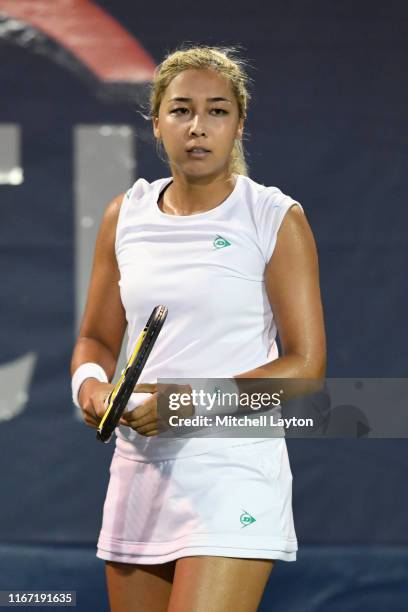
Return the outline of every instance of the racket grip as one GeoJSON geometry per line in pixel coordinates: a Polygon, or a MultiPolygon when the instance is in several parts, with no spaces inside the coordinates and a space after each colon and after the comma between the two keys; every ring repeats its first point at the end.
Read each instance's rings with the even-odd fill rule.
{"type": "Polygon", "coordinates": [[[146,393],[138,392],[136,393],[132,393],[125,408],[124,413],[132,411],[133,409],[138,407],[142,405],[146,400],[150,398],[152,394],[150,393],[146,393]]]}

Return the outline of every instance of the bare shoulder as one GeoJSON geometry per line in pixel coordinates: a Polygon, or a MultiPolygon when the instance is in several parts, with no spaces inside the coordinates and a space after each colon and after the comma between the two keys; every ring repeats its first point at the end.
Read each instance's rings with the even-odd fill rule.
{"type": "Polygon", "coordinates": [[[111,223],[115,222],[116,224],[118,218],[122,202],[126,192],[123,192],[112,199],[107,205],[105,209],[104,215],[108,218],[111,223]]]}
{"type": "Polygon", "coordinates": [[[295,201],[290,207],[285,215],[282,223],[282,227],[285,223],[287,225],[285,226],[292,225],[292,227],[308,225],[307,218],[305,213],[299,205],[295,201]]]}
{"type": "Polygon", "coordinates": [[[314,258],[316,246],[312,230],[305,213],[295,202],[287,211],[278,231],[277,241],[273,256],[269,262],[269,267],[274,262],[280,265],[285,264],[288,260],[289,255],[294,256],[314,258]]]}
{"type": "Polygon", "coordinates": [[[98,240],[105,245],[113,244],[115,240],[116,231],[119,214],[122,202],[126,192],[124,192],[116,196],[106,205],[101,222],[99,230],[98,240]]]}

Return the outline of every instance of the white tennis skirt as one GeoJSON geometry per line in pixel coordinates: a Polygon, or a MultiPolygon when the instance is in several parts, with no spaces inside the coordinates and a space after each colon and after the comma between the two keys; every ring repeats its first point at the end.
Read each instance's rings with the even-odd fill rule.
{"type": "Polygon", "coordinates": [[[103,511],[102,526],[97,545],[97,557],[106,560],[138,564],[159,564],[186,556],[209,555],[244,558],[280,559],[295,562],[298,548],[292,513],[292,477],[285,439],[275,438],[269,440],[224,448],[194,456],[146,462],[125,458],[115,451],[110,468],[110,479],[103,511]]]}

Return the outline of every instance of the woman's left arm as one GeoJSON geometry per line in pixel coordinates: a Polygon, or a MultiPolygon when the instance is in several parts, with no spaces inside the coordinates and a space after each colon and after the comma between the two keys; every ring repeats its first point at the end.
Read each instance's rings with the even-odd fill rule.
{"type": "Polygon", "coordinates": [[[247,372],[237,374],[233,378],[305,378],[318,379],[326,377],[326,342],[323,311],[320,292],[318,256],[314,236],[304,213],[297,205],[293,205],[287,212],[278,231],[276,244],[271,258],[265,268],[265,286],[276,323],[282,349],[282,355],[276,359],[247,372]]]}

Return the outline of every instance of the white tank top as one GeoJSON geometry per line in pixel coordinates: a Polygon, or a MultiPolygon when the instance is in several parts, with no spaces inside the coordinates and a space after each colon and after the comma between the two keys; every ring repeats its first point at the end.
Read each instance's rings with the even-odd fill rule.
{"type": "MultiPolygon", "coordinates": [[[[167,306],[168,316],[138,383],[155,383],[158,378],[217,378],[232,377],[262,365],[279,357],[275,339],[277,330],[264,284],[264,269],[273,252],[279,228],[288,209],[295,204],[301,205],[276,187],[266,187],[243,175],[237,175],[235,188],[223,202],[211,210],[191,215],[177,216],[163,213],[157,203],[161,192],[172,181],[173,177],[161,178],[151,183],[140,177],[123,198],[117,223],[115,249],[120,273],[119,288],[128,323],[127,358],[132,354],[138,337],[154,307],[160,304],[167,306]]],[[[143,436],[126,426],[118,426],[116,430],[116,451],[123,456],[140,460],[150,460],[189,456],[236,445],[259,442],[266,438],[184,437],[143,436]]],[[[285,443],[283,439],[275,438],[277,445],[285,443]]],[[[135,393],[128,407],[135,405],[135,393]]]]}

